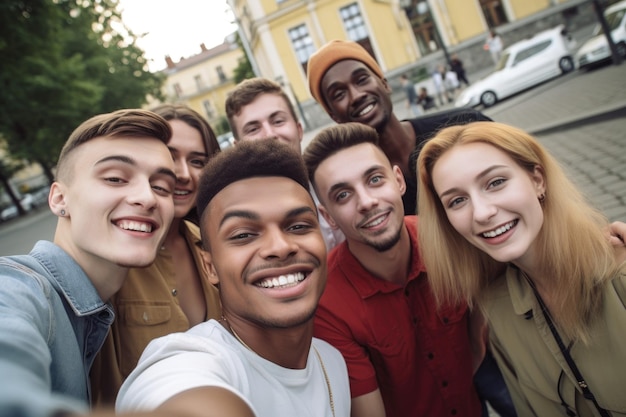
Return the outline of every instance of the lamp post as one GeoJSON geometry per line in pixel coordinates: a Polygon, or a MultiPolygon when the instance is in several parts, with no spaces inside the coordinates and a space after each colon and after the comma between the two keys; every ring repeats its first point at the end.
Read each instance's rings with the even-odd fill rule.
{"type": "Polygon", "coordinates": [[[610,49],[614,65],[619,65],[623,63],[623,59],[618,50],[612,38],[611,34],[611,30],[608,25],[601,6],[599,0],[592,0],[593,6],[600,24],[607,39],[608,44],[610,49]]]}
{"type": "Polygon", "coordinates": [[[261,74],[254,55],[251,50],[250,43],[240,20],[235,12],[234,0],[227,0],[227,3],[231,10],[236,24],[238,33],[245,53],[251,65],[252,70],[256,77],[260,77],[261,74]]]}

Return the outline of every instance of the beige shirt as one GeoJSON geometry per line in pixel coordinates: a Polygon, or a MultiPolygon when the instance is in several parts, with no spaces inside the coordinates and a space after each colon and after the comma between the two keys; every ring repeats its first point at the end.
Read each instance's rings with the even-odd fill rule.
{"type": "MultiPolygon", "coordinates": [[[[562,417],[567,415],[559,397],[581,417],[600,415],[591,401],[585,399],[546,322],[532,288],[517,269],[509,266],[505,275],[496,281],[490,290],[485,304],[490,326],[490,342],[493,352],[505,378],[519,416],[562,417]]],[[[569,352],[601,407],[611,412],[613,416],[626,416],[626,271],[622,273],[606,285],[601,313],[592,330],[592,342],[588,347],[579,342],[573,343],[569,352]]],[[[564,343],[567,347],[571,343],[561,335],[564,343]]]]}
{"type": "MultiPolygon", "coordinates": [[[[92,405],[113,405],[121,384],[135,367],[144,349],[152,339],[172,333],[185,331],[190,328],[189,322],[179,303],[175,281],[176,261],[166,249],[160,249],[154,262],[149,268],[132,268],[120,291],[110,300],[117,316],[104,345],[97,357],[91,371],[92,405]]],[[[186,221],[181,224],[181,228],[190,249],[201,278],[207,309],[206,320],[213,318],[218,320],[221,316],[221,307],[217,288],[208,281],[208,274],[201,259],[200,250],[200,236],[198,226],[186,221]]]]}

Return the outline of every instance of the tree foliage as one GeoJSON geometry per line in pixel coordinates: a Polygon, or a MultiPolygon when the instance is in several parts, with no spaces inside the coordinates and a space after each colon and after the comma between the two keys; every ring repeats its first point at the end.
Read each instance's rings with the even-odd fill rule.
{"type": "Polygon", "coordinates": [[[246,79],[254,78],[255,76],[252,66],[243,46],[241,39],[237,33],[236,37],[236,41],[238,45],[240,50],[244,51],[243,58],[241,58],[238,65],[234,70],[234,79],[235,85],[246,79]]]}
{"type": "Polygon", "coordinates": [[[93,115],[118,109],[140,107],[148,94],[161,98],[160,88],[163,82],[162,76],[149,72],[143,51],[135,45],[137,37],[124,26],[117,10],[117,0],[5,0],[0,3],[0,53],[4,60],[0,72],[0,133],[6,140],[9,152],[16,160],[23,159],[41,164],[49,179],[62,145],[75,127],[93,115]]]}

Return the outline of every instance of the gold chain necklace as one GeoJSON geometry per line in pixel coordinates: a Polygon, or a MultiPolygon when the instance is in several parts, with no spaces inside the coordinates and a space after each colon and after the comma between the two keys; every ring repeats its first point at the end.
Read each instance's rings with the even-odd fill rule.
{"type": "MultiPolygon", "coordinates": [[[[329,402],[331,410],[332,416],[335,417],[334,401],[333,396],[332,390],[330,382],[324,363],[320,354],[314,345],[311,345],[320,363],[322,369],[326,384],[329,396],[329,402]]],[[[252,352],[254,352],[239,336],[235,331],[229,324],[229,328],[234,337],[247,349],[252,352]]]]}

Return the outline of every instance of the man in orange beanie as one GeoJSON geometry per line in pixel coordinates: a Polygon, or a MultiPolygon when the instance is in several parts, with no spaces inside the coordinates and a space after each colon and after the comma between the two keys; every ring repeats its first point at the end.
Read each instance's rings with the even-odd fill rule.
{"type": "Polygon", "coordinates": [[[357,122],[370,126],[378,132],[380,140],[380,146],[393,164],[400,166],[407,182],[407,191],[403,199],[406,215],[416,214],[416,186],[415,164],[420,144],[434,135],[441,127],[490,119],[481,113],[471,109],[457,109],[401,121],[394,115],[391,99],[391,89],[382,70],[374,58],[359,44],[351,41],[333,40],[324,45],[310,57],[308,64],[308,83],[311,94],[336,123],[357,122]]]}

